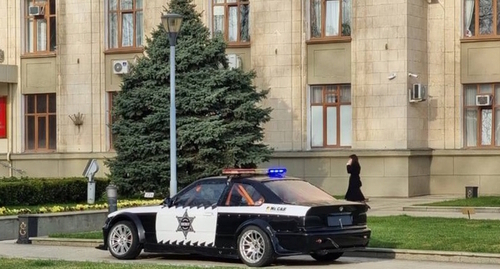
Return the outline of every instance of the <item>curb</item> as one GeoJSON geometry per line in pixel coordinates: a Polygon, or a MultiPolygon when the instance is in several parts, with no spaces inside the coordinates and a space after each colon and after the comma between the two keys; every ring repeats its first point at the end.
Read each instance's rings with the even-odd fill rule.
{"type": "Polygon", "coordinates": [[[444,262],[465,263],[480,264],[500,264],[500,254],[486,253],[459,252],[443,251],[412,250],[404,249],[396,249],[374,248],[366,248],[366,249],[353,252],[348,252],[343,255],[347,257],[363,257],[368,258],[391,259],[412,260],[444,262]]]}
{"type": "MultiPolygon", "coordinates": [[[[369,258],[388,259],[411,260],[428,261],[461,263],[482,264],[500,264],[500,254],[486,253],[461,252],[441,251],[416,250],[402,249],[370,248],[359,250],[352,252],[347,252],[343,255],[346,257],[358,257],[369,258]]],[[[68,239],[41,237],[30,238],[32,244],[45,245],[87,247],[91,247],[95,248],[103,244],[103,240],[97,239],[68,239]]]]}
{"type": "Polygon", "coordinates": [[[31,238],[30,239],[31,243],[35,245],[43,245],[62,246],[85,247],[97,247],[102,244],[103,244],[103,240],[95,239],[72,239],[60,238],[38,237],[33,237],[31,238]]]}
{"type": "Polygon", "coordinates": [[[475,213],[500,213],[500,208],[498,207],[469,207],[465,206],[461,207],[453,207],[433,206],[405,206],[407,207],[403,207],[403,211],[410,211],[431,212],[463,212],[464,209],[471,209],[475,211],[475,213]]]}

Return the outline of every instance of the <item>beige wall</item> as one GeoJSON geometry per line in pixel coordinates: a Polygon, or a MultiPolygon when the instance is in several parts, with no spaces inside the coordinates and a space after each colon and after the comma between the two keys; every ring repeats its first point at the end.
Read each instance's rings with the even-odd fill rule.
{"type": "Polygon", "coordinates": [[[19,65],[20,60],[19,55],[20,25],[20,14],[19,10],[21,1],[0,1],[0,49],[4,51],[5,57],[5,61],[1,64],[19,65]]]}
{"type": "Polygon", "coordinates": [[[350,154],[355,153],[360,159],[361,166],[362,192],[369,197],[383,196],[388,197],[405,197],[428,194],[429,184],[429,166],[431,151],[420,151],[416,152],[408,150],[394,151],[376,151],[358,150],[356,151],[341,151],[297,153],[277,153],[270,163],[265,165],[283,166],[288,169],[288,175],[304,178],[334,195],[343,195],[347,189],[349,176],[346,170],[346,163],[350,154]]]}
{"type": "Polygon", "coordinates": [[[408,184],[408,197],[417,196],[430,194],[430,165],[432,161],[431,151],[423,151],[419,152],[415,152],[409,157],[408,184]]]}
{"type": "MultiPolygon", "coordinates": [[[[407,88],[411,89],[415,83],[419,83],[428,86],[428,80],[427,76],[428,72],[428,50],[427,45],[428,41],[427,34],[427,25],[428,3],[425,1],[411,0],[407,2],[407,13],[406,24],[407,30],[407,71],[419,75],[415,78],[408,76],[408,84],[407,88]]],[[[408,103],[407,112],[407,148],[412,149],[427,148],[428,134],[428,101],[415,103],[408,103]]]]}
{"type": "Polygon", "coordinates": [[[308,72],[307,75],[307,84],[311,85],[318,84],[351,84],[351,45],[348,41],[347,43],[316,44],[307,46],[307,68],[308,72]]]}
{"type": "Polygon", "coordinates": [[[460,67],[461,63],[460,52],[462,1],[454,0],[456,1],[440,1],[432,2],[427,5],[428,11],[427,25],[428,37],[428,95],[428,127],[429,131],[428,138],[428,144],[430,148],[441,149],[458,149],[462,147],[462,137],[461,126],[462,126],[461,107],[462,86],[460,83],[460,67]]]}
{"type": "Polygon", "coordinates": [[[352,93],[353,115],[353,148],[364,149],[404,149],[408,147],[407,141],[408,137],[408,88],[408,56],[407,45],[408,33],[407,22],[408,6],[407,1],[400,0],[381,3],[374,1],[353,1],[353,26],[354,30],[352,34],[352,93]],[[395,73],[397,78],[388,81],[388,75],[395,73]]]}
{"type": "Polygon", "coordinates": [[[494,151],[470,150],[456,150],[452,151],[435,151],[431,166],[431,181],[430,192],[437,194],[464,194],[466,186],[477,186],[479,195],[498,195],[500,192],[500,167],[498,164],[500,161],[500,154],[494,151]]]}
{"type": "Polygon", "coordinates": [[[79,153],[81,154],[75,153],[73,154],[43,154],[16,154],[9,156],[5,155],[0,155],[0,161],[4,165],[0,165],[0,177],[7,177],[11,176],[20,177],[24,176],[29,177],[81,177],[84,170],[89,159],[94,159],[98,160],[99,170],[95,177],[105,177],[109,171],[104,163],[107,158],[111,158],[115,155],[111,153],[79,153]],[[15,168],[11,170],[9,167],[15,168]]]}
{"type": "Polygon", "coordinates": [[[307,121],[305,117],[306,110],[305,81],[305,43],[302,20],[303,16],[302,1],[290,0],[257,0],[251,2],[250,20],[252,32],[252,44],[251,49],[252,65],[257,73],[255,84],[258,88],[271,90],[263,105],[273,107],[271,115],[272,119],[269,123],[265,124],[265,142],[271,144],[277,151],[300,150],[306,149],[307,121]]]}
{"type": "Polygon", "coordinates": [[[484,64],[490,62],[500,63],[500,42],[496,41],[491,41],[489,42],[470,42],[461,44],[461,74],[460,78],[462,84],[473,83],[483,83],[500,82],[500,65],[496,64],[484,64]]]}
{"type": "Polygon", "coordinates": [[[106,83],[105,91],[117,91],[121,90],[122,75],[116,74],[113,73],[113,61],[118,60],[124,60],[128,61],[128,64],[131,65],[135,64],[138,57],[142,57],[144,55],[141,53],[129,53],[125,54],[111,54],[105,55],[105,71],[104,71],[106,75],[105,79],[106,83]]]}
{"type": "Polygon", "coordinates": [[[0,64],[0,83],[17,83],[18,81],[18,77],[17,70],[18,72],[18,67],[14,65],[8,65],[0,64]]]}
{"type": "MultiPolygon", "coordinates": [[[[255,85],[261,89],[271,89],[263,105],[273,107],[272,120],[265,124],[265,142],[277,150],[270,164],[286,165],[292,175],[304,177],[335,194],[343,194],[347,188],[346,157],[353,152],[361,156],[363,191],[369,196],[393,196],[402,197],[429,194],[463,194],[465,185],[478,184],[480,195],[500,193],[500,172],[496,169],[500,154],[496,151],[462,150],[461,83],[496,82],[500,73],[495,66],[500,55],[498,42],[460,43],[461,1],[431,1],[409,0],[379,1],[353,1],[353,30],[351,43],[319,44],[306,44],[308,28],[307,1],[287,0],[251,0],[250,22],[252,43],[250,48],[228,48],[227,52],[239,54],[245,70],[254,69],[257,74],[255,85]],[[353,111],[353,147],[345,150],[311,151],[308,146],[307,85],[317,83],[351,83],[353,111]],[[409,104],[408,89],[414,83],[426,84],[429,96],[425,102],[409,104]],[[418,78],[407,77],[409,72],[418,74],[418,78]],[[387,79],[392,73],[397,75],[393,80],[387,79]]],[[[66,0],[58,2],[58,49],[56,57],[40,58],[22,58],[23,37],[20,1],[0,1],[0,49],[4,50],[6,58],[0,69],[17,69],[15,84],[0,83],[0,92],[9,92],[9,139],[0,139],[0,161],[25,171],[27,176],[79,176],[89,158],[98,158],[101,166],[104,157],[114,156],[108,152],[107,91],[118,90],[122,78],[111,73],[112,59],[123,59],[131,61],[142,53],[106,54],[105,0],[66,0]],[[58,117],[58,154],[23,154],[22,93],[56,92],[58,117]],[[84,113],[84,124],[79,128],[72,123],[68,115],[84,113]]],[[[145,2],[144,23],[146,36],[160,24],[161,14],[168,0],[149,0],[145,2]]],[[[211,25],[209,0],[194,0],[203,22],[211,25]]],[[[0,176],[18,173],[0,166],[0,176]]],[[[107,170],[102,164],[99,176],[107,170]]]]}
{"type": "Polygon", "coordinates": [[[56,57],[50,57],[46,58],[32,58],[22,59],[21,64],[21,88],[23,94],[50,93],[55,93],[57,88],[57,80],[56,80],[58,72],[56,72],[56,57]]]}

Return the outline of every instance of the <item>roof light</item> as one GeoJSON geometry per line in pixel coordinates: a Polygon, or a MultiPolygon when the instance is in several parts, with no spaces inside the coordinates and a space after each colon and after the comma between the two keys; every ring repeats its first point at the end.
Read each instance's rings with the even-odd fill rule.
{"type": "Polygon", "coordinates": [[[286,173],[287,169],[285,168],[270,168],[272,169],[268,169],[268,173],[269,177],[276,178],[283,178],[286,173]]]}
{"type": "MultiPolygon", "coordinates": [[[[232,175],[251,174],[259,174],[258,171],[256,170],[263,170],[261,169],[251,169],[233,168],[226,168],[228,169],[223,169],[222,174],[225,175],[232,175]]],[[[260,174],[264,174],[262,172],[260,174]]]]}
{"type": "Polygon", "coordinates": [[[251,169],[239,168],[225,168],[227,169],[223,169],[222,174],[225,175],[240,175],[244,174],[251,175],[267,175],[270,177],[275,178],[279,178],[284,177],[285,174],[287,170],[286,168],[279,168],[261,169],[257,169],[249,168],[251,169]]]}

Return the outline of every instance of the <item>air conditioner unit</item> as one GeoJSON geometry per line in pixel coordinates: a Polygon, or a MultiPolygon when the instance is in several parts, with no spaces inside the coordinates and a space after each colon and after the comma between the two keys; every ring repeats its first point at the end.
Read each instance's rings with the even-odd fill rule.
{"type": "Polygon", "coordinates": [[[227,54],[226,57],[228,61],[229,68],[233,69],[242,67],[241,66],[241,59],[238,55],[234,54],[227,54]]]}
{"type": "Polygon", "coordinates": [[[113,62],[113,66],[112,66],[114,75],[115,74],[125,74],[129,73],[129,64],[127,60],[116,60],[114,61],[113,62]]]}
{"type": "Polygon", "coordinates": [[[409,102],[421,102],[426,100],[426,88],[424,85],[420,84],[413,84],[412,88],[409,91],[409,102]]]}
{"type": "Polygon", "coordinates": [[[485,95],[476,95],[476,106],[491,106],[492,104],[492,96],[487,94],[483,94],[485,95]]]}
{"type": "Polygon", "coordinates": [[[29,9],[29,15],[32,16],[43,16],[44,14],[44,7],[42,6],[30,6],[29,9]]]}

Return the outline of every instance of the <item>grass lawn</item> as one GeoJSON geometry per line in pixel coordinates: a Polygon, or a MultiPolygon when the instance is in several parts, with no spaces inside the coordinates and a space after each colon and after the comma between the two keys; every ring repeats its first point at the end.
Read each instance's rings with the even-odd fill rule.
{"type": "Polygon", "coordinates": [[[49,237],[56,238],[67,238],[86,239],[103,239],[103,232],[101,231],[91,231],[89,232],[69,233],[62,233],[50,234],[49,237]]]}
{"type": "MultiPolygon", "coordinates": [[[[443,218],[420,217],[402,216],[376,217],[369,217],[368,221],[368,225],[372,230],[372,236],[370,242],[369,247],[403,249],[428,250],[459,251],[471,252],[500,253],[500,242],[497,237],[500,233],[500,221],[496,220],[478,220],[443,218]]],[[[93,232],[70,234],[58,234],[50,235],[50,237],[98,239],[102,239],[102,233],[99,231],[93,232]]]]}
{"type": "MultiPolygon", "coordinates": [[[[28,260],[20,259],[0,258],[0,268],[5,269],[41,268],[84,268],[105,269],[126,268],[134,269],[138,268],[151,269],[198,269],[203,267],[189,266],[181,266],[145,264],[141,264],[135,263],[131,264],[117,263],[111,263],[75,262],[60,261],[50,260],[28,260]]],[[[235,267],[209,267],[215,269],[224,269],[233,268],[235,267]]]]}
{"type": "Polygon", "coordinates": [[[448,218],[416,217],[401,215],[402,216],[379,217],[368,217],[368,225],[372,230],[372,235],[369,247],[424,250],[460,251],[471,252],[500,253],[500,242],[497,237],[500,233],[500,221],[496,220],[476,220],[448,218]]]}
{"type": "Polygon", "coordinates": [[[445,201],[430,203],[422,204],[418,204],[418,206],[446,206],[463,207],[461,206],[470,207],[500,207],[500,197],[496,196],[485,196],[481,197],[466,199],[457,199],[445,201]]]}

